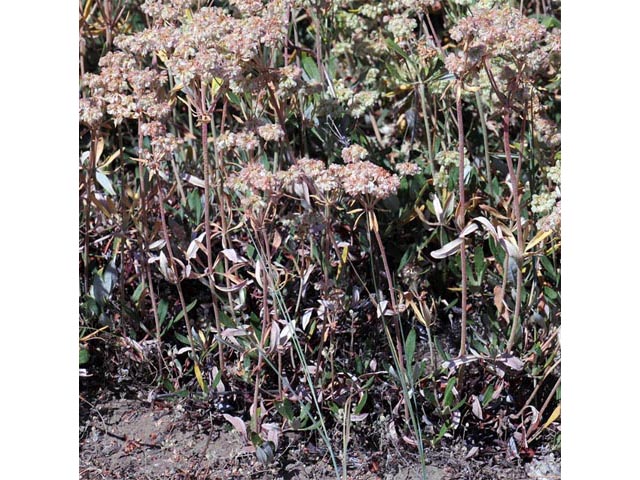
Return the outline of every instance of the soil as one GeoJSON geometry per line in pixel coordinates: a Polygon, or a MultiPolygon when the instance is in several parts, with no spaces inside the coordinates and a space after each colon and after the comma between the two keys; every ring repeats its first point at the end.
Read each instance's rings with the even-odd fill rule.
{"type": "MultiPolygon", "coordinates": [[[[88,480],[117,479],[158,479],[233,480],[262,478],[290,480],[335,479],[336,474],[321,441],[315,442],[294,432],[282,434],[274,456],[265,463],[258,461],[255,450],[227,420],[223,415],[185,398],[160,399],[150,402],[145,399],[118,398],[113,393],[102,391],[88,398],[80,397],[80,478],[88,480]]],[[[468,459],[469,450],[460,443],[427,451],[426,479],[433,480],[467,479],[472,480],[522,480],[529,479],[548,480],[560,478],[560,463],[553,453],[537,454],[533,461],[525,465],[508,459],[504,451],[487,455],[480,452],[468,459]]],[[[385,448],[377,448],[363,436],[375,434],[355,431],[352,436],[347,457],[346,478],[354,480],[421,479],[422,474],[417,455],[397,439],[377,443],[385,448]]],[[[339,469],[344,468],[338,458],[339,469]]]]}

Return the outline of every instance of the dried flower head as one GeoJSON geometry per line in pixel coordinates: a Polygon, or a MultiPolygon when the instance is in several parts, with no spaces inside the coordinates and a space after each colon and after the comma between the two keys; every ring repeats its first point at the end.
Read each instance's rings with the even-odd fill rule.
{"type": "Polygon", "coordinates": [[[550,213],[536,222],[536,226],[539,230],[546,231],[554,231],[560,234],[561,222],[561,201],[558,201],[552,208],[550,213]]]}
{"type": "Polygon", "coordinates": [[[404,162],[396,165],[396,170],[400,176],[411,176],[416,175],[421,173],[421,167],[415,163],[411,162],[404,162]]]}
{"type": "Polygon", "coordinates": [[[278,183],[275,176],[271,172],[267,172],[263,165],[259,163],[252,162],[230,177],[227,181],[227,185],[232,189],[241,193],[252,192],[270,192],[277,191],[278,187],[278,183]]]}
{"type": "Polygon", "coordinates": [[[341,155],[345,163],[353,163],[358,161],[363,160],[368,156],[367,150],[363,147],[356,144],[351,145],[351,146],[343,148],[341,155]]]}
{"type": "Polygon", "coordinates": [[[92,97],[84,99],[80,99],[79,104],[79,117],[81,122],[82,122],[91,128],[97,127],[103,121],[105,110],[105,102],[99,97],[92,97]]]}
{"type": "Polygon", "coordinates": [[[544,192],[539,194],[533,194],[531,204],[531,211],[534,213],[542,213],[542,214],[550,212],[556,203],[556,194],[549,192],[544,192]]]}
{"type": "Polygon", "coordinates": [[[400,180],[398,176],[390,173],[385,169],[368,161],[361,161],[347,165],[344,165],[341,171],[342,186],[347,194],[355,198],[377,201],[388,197],[395,194],[399,186],[400,180]]]}
{"type": "Polygon", "coordinates": [[[258,127],[258,135],[266,141],[279,141],[283,139],[284,133],[280,125],[276,124],[269,124],[258,127]]]}
{"type": "Polygon", "coordinates": [[[519,65],[518,71],[525,68],[531,73],[543,66],[548,58],[548,48],[542,48],[547,36],[546,30],[537,20],[524,17],[519,10],[506,6],[498,9],[473,8],[471,15],[462,19],[450,30],[451,38],[460,43],[462,47],[462,51],[455,55],[451,54],[447,57],[446,66],[448,70],[459,77],[478,68],[482,59],[490,59],[494,57],[502,57],[519,65]]]}
{"type": "Polygon", "coordinates": [[[548,179],[552,182],[557,185],[561,185],[561,161],[559,158],[554,165],[546,168],[546,174],[548,179]]]}

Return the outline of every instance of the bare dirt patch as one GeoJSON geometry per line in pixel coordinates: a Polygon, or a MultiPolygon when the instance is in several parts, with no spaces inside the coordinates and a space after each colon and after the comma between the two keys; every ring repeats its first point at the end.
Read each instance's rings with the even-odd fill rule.
{"type": "MultiPolygon", "coordinates": [[[[240,434],[218,413],[207,411],[189,400],[147,402],[142,400],[120,399],[98,399],[91,402],[83,398],[80,405],[80,478],[88,480],[109,479],[239,479],[265,478],[289,480],[328,479],[337,478],[321,442],[314,443],[307,438],[294,433],[284,435],[272,462],[266,465],[259,462],[251,445],[245,445],[240,434]]],[[[551,454],[524,466],[507,460],[505,455],[482,456],[466,459],[467,449],[460,445],[454,445],[449,448],[429,451],[426,475],[429,480],[481,479],[515,480],[560,478],[559,461],[551,454]]],[[[380,450],[362,448],[366,443],[356,436],[351,443],[347,461],[347,478],[355,480],[382,480],[401,479],[412,480],[421,478],[421,470],[415,454],[396,446],[380,450]]]]}

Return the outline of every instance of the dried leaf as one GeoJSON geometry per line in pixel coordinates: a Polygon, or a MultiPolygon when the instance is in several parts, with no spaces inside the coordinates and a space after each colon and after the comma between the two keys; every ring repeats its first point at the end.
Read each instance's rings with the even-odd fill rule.
{"type": "Polygon", "coordinates": [[[273,237],[272,242],[271,244],[274,250],[274,251],[279,249],[282,243],[282,238],[279,232],[276,230],[273,237]]]}
{"type": "Polygon", "coordinates": [[[230,248],[228,249],[223,249],[221,252],[228,260],[234,263],[243,262],[241,261],[246,261],[245,259],[238,255],[235,249],[230,248]]]}
{"type": "Polygon", "coordinates": [[[561,411],[561,404],[558,404],[551,414],[549,418],[544,424],[542,428],[542,430],[543,430],[547,428],[555,421],[559,418],[561,411]]]}
{"type": "Polygon", "coordinates": [[[203,233],[191,241],[186,253],[186,257],[188,260],[194,258],[197,254],[198,249],[205,251],[205,248],[201,241],[204,239],[205,233],[203,233]]]}
{"type": "Polygon", "coordinates": [[[465,456],[466,461],[467,460],[475,456],[476,456],[479,451],[479,447],[477,446],[473,446],[465,456]]]}
{"type": "Polygon", "coordinates": [[[525,252],[529,251],[531,249],[537,245],[539,243],[543,241],[552,234],[552,230],[540,230],[534,237],[526,246],[525,248],[525,252]]]}
{"type": "Polygon", "coordinates": [[[486,218],[481,216],[473,218],[473,221],[481,224],[488,233],[493,237],[497,239],[497,232],[495,228],[491,222],[486,218]]]}
{"type": "Polygon", "coordinates": [[[353,414],[350,416],[350,420],[353,422],[359,422],[363,421],[367,418],[369,414],[367,413],[363,413],[359,414],[353,414]]]}
{"type": "Polygon", "coordinates": [[[511,354],[507,353],[502,353],[496,357],[496,362],[498,362],[509,367],[510,368],[517,371],[521,371],[524,367],[524,362],[517,357],[511,354]]]}
{"type": "Polygon", "coordinates": [[[237,284],[228,287],[220,286],[216,284],[215,283],[215,288],[220,291],[227,293],[233,293],[243,289],[248,283],[248,280],[245,280],[237,284]]]}
{"type": "Polygon", "coordinates": [[[442,368],[446,368],[452,371],[463,365],[469,364],[477,361],[481,359],[481,357],[474,355],[466,355],[464,356],[458,357],[445,361],[441,363],[442,368]]]}
{"type": "Polygon", "coordinates": [[[306,330],[307,327],[312,316],[314,309],[310,308],[305,311],[305,312],[302,317],[302,330],[306,330]]]}
{"type": "Polygon", "coordinates": [[[248,443],[247,429],[245,424],[243,420],[239,417],[235,417],[225,413],[223,416],[241,435],[244,442],[248,443]]]}
{"type": "Polygon", "coordinates": [[[166,245],[166,241],[164,239],[160,239],[150,244],[148,248],[150,249],[148,250],[157,250],[161,249],[166,245]]]}
{"type": "Polygon", "coordinates": [[[446,244],[441,248],[430,253],[431,256],[436,259],[442,259],[450,256],[458,251],[464,240],[460,238],[457,238],[452,241],[446,244]]]}
{"type": "Polygon", "coordinates": [[[464,238],[465,238],[469,235],[474,232],[479,228],[478,224],[474,222],[470,222],[470,223],[466,225],[464,229],[460,232],[459,237],[464,238]]]}
{"type": "Polygon", "coordinates": [[[480,401],[477,395],[473,395],[472,407],[472,411],[475,416],[479,419],[481,420],[483,419],[483,415],[482,408],[480,401]]]}
{"type": "Polygon", "coordinates": [[[501,286],[497,285],[496,285],[493,292],[494,294],[494,304],[496,308],[499,315],[501,314],[504,308],[504,292],[501,286]]]}
{"type": "Polygon", "coordinates": [[[434,195],[433,204],[434,210],[438,223],[442,224],[444,220],[443,213],[443,209],[440,201],[438,197],[434,195]]]}
{"type": "Polygon", "coordinates": [[[194,372],[199,385],[203,392],[206,394],[208,390],[204,382],[201,371],[197,363],[194,363],[194,372]]]}
{"type": "Polygon", "coordinates": [[[185,181],[190,184],[197,187],[204,188],[205,188],[205,185],[204,180],[189,174],[185,174],[183,177],[183,181],[185,181]]]}

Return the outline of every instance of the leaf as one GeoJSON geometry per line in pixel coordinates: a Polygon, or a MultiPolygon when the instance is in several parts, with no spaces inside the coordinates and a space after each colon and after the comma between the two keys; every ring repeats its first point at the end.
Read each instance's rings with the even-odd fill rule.
{"type": "Polygon", "coordinates": [[[96,178],[98,182],[104,189],[108,194],[112,196],[116,196],[116,193],[109,178],[101,171],[100,170],[96,170],[96,178]]]}
{"type": "Polygon", "coordinates": [[[148,248],[150,249],[148,250],[157,250],[161,249],[166,245],[166,241],[164,239],[160,239],[156,241],[151,243],[148,248]]]}
{"type": "Polygon", "coordinates": [[[496,357],[496,361],[502,364],[507,366],[512,369],[517,371],[521,371],[524,367],[524,362],[517,357],[511,354],[506,353],[502,353],[496,357]]]}
{"type": "Polygon", "coordinates": [[[316,63],[313,58],[307,55],[302,55],[302,63],[303,69],[306,74],[310,80],[320,81],[320,74],[316,63]]]}
{"type": "Polygon", "coordinates": [[[387,37],[386,41],[387,47],[392,51],[399,55],[404,59],[408,61],[409,60],[406,53],[400,46],[391,39],[387,37]]]}
{"type": "Polygon", "coordinates": [[[553,281],[557,281],[558,272],[551,262],[547,257],[543,256],[541,256],[540,258],[539,256],[540,262],[546,271],[553,280],[553,281]]]}
{"type": "Polygon", "coordinates": [[[472,408],[472,412],[478,419],[482,420],[483,418],[482,405],[481,407],[480,401],[477,395],[473,395],[472,408]]]}
{"type": "Polygon", "coordinates": [[[406,363],[407,367],[407,371],[410,371],[414,361],[414,357],[416,346],[416,332],[412,328],[407,337],[405,345],[406,363]]]}
{"type": "Polygon", "coordinates": [[[143,280],[136,288],[131,298],[136,304],[140,299],[142,294],[145,289],[145,283],[143,280]]]}
{"type": "Polygon", "coordinates": [[[493,399],[494,387],[492,383],[490,383],[487,387],[483,395],[482,404],[483,407],[486,407],[493,399]]]}
{"type": "Polygon", "coordinates": [[[465,238],[469,235],[474,232],[479,228],[478,224],[474,222],[470,222],[470,223],[466,225],[462,231],[460,232],[459,237],[464,238],[465,238]]]}
{"type": "Polygon", "coordinates": [[[464,240],[461,238],[457,238],[452,241],[446,244],[441,248],[430,253],[431,256],[436,259],[442,259],[452,255],[456,253],[460,248],[464,240]]]}
{"type": "Polygon", "coordinates": [[[233,263],[237,263],[239,262],[246,261],[245,259],[238,255],[235,249],[230,248],[228,249],[223,249],[221,252],[227,259],[233,263]]]}
{"type": "Polygon", "coordinates": [[[189,246],[186,252],[186,256],[187,260],[189,260],[196,257],[197,253],[199,249],[206,250],[202,242],[206,233],[203,233],[191,241],[189,246]]]}
{"type": "Polygon", "coordinates": [[[166,318],[166,317],[168,310],[168,304],[167,300],[163,298],[159,301],[158,305],[158,309],[159,325],[162,326],[166,318]]]}
{"type": "Polygon", "coordinates": [[[183,180],[192,185],[201,188],[205,188],[205,185],[204,180],[189,174],[185,174],[182,178],[183,180]]]}
{"type": "Polygon", "coordinates": [[[274,459],[275,451],[275,446],[273,442],[267,441],[261,445],[256,448],[256,456],[259,462],[263,464],[263,465],[267,465],[271,463],[274,459]]]}
{"type": "Polygon", "coordinates": [[[235,417],[225,413],[223,416],[241,435],[245,443],[248,443],[248,438],[246,425],[242,419],[238,417],[235,417]]]}
{"type": "Polygon", "coordinates": [[[497,238],[497,232],[495,228],[491,222],[486,218],[482,216],[477,217],[473,218],[473,221],[478,223],[482,225],[487,232],[494,238],[497,238]]]}
{"type": "Polygon", "coordinates": [[[503,304],[504,296],[504,292],[501,286],[497,285],[494,288],[494,304],[496,308],[499,315],[501,314],[504,308],[504,302],[503,304]]]}
{"type": "Polygon", "coordinates": [[[86,349],[81,348],[79,351],[79,365],[81,365],[85,364],[89,362],[90,356],[89,351],[86,349]]]}
{"type": "Polygon", "coordinates": [[[120,156],[123,151],[122,149],[118,149],[106,159],[104,163],[99,165],[98,166],[100,170],[104,170],[109,165],[116,159],[120,156]]]}
{"type": "Polygon", "coordinates": [[[439,198],[436,196],[434,196],[433,203],[434,212],[438,221],[440,224],[444,223],[443,209],[440,202],[439,198]]]}
{"type": "Polygon", "coordinates": [[[234,293],[243,289],[249,282],[248,280],[241,281],[241,282],[229,287],[225,287],[214,284],[215,288],[220,291],[227,293],[234,293]]]}
{"type": "Polygon", "coordinates": [[[457,377],[451,377],[448,382],[444,392],[443,401],[444,406],[452,406],[455,398],[454,396],[456,392],[455,391],[455,385],[457,382],[457,377]]]}
{"type": "Polygon", "coordinates": [[[203,392],[206,394],[208,393],[208,390],[204,382],[201,371],[197,362],[195,363],[194,364],[194,372],[199,385],[203,392]]]}
{"type": "Polygon", "coordinates": [[[550,300],[554,300],[558,298],[558,293],[553,289],[549,287],[545,286],[544,289],[544,293],[546,297],[550,300]]]}
{"type": "Polygon", "coordinates": [[[535,236],[526,246],[525,248],[525,252],[529,251],[531,249],[539,243],[543,241],[552,234],[552,230],[540,230],[535,236]]]}
{"type": "Polygon", "coordinates": [[[547,428],[555,421],[559,418],[561,411],[561,404],[558,404],[554,410],[551,414],[549,418],[544,424],[542,428],[542,430],[546,429],[547,428]]]}

